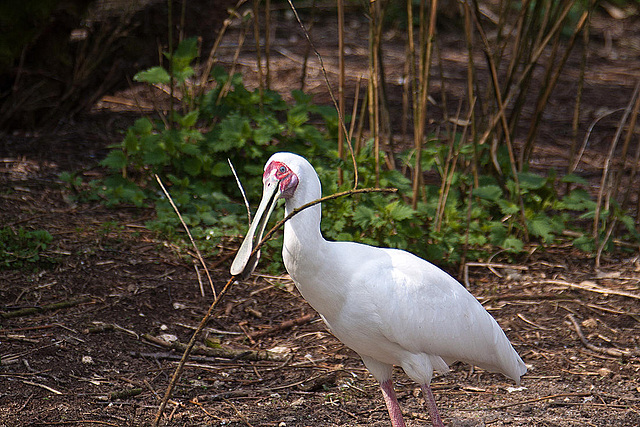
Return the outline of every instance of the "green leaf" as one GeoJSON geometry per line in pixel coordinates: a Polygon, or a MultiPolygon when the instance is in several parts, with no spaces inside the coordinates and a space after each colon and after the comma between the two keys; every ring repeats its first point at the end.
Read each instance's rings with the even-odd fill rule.
{"type": "Polygon", "coordinates": [[[224,177],[231,176],[232,172],[227,162],[218,162],[212,167],[210,172],[212,176],[220,177],[224,177]]]}
{"type": "Polygon", "coordinates": [[[515,237],[509,237],[504,240],[504,241],[501,246],[504,249],[511,252],[520,252],[524,249],[524,245],[523,241],[515,237]]]}
{"type": "Polygon", "coordinates": [[[553,240],[553,234],[554,228],[550,218],[543,214],[539,214],[527,221],[528,228],[531,234],[535,236],[541,237],[545,242],[549,242],[553,240]]]}
{"type": "Polygon", "coordinates": [[[184,127],[187,128],[194,126],[198,119],[199,115],[199,110],[196,109],[188,113],[179,119],[179,124],[184,127]]]}
{"type": "Polygon", "coordinates": [[[105,158],[100,163],[101,165],[109,168],[113,170],[121,170],[127,166],[127,158],[124,152],[116,149],[109,152],[105,158]]]}
{"type": "Polygon", "coordinates": [[[620,221],[636,240],[640,237],[640,235],[637,230],[635,224],[635,220],[632,216],[624,214],[626,215],[620,215],[620,221]]]}
{"type": "Polygon", "coordinates": [[[143,160],[145,164],[152,165],[162,165],[166,164],[169,159],[169,157],[165,151],[159,146],[149,150],[145,151],[143,155],[143,160]]]}
{"type": "Polygon", "coordinates": [[[202,165],[202,161],[197,157],[189,157],[182,160],[182,166],[185,172],[192,176],[197,176],[201,171],[202,165]]]}
{"type": "Polygon", "coordinates": [[[173,54],[174,67],[174,71],[181,71],[189,64],[198,56],[198,37],[192,37],[183,40],[176,49],[173,54]]]}
{"type": "Polygon", "coordinates": [[[474,188],[472,194],[477,197],[488,200],[493,201],[497,201],[501,198],[503,194],[502,190],[499,186],[495,185],[488,185],[474,188]]]}
{"type": "Polygon", "coordinates": [[[195,72],[193,68],[189,66],[187,66],[182,69],[178,70],[174,70],[174,75],[175,81],[180,82],[180,83],[184,82],[195,74],[195,72]]]}
{"type": "Polygon", "coordinates": [[[190,156],[198,156],[198,157],[202,156],[202,152],[198,146],[194,144],[187,142],[184,143],[180,145],[180,150],[181,152],[190,156]]]}
{"type": "Polygon", "coordinates": [[[150,83],[151,84],[170,84],[170,75],[163,67],[159,66],[155,66],[147,70],[139,72],[133,77],[134,81],[150,83]]]}
{"type": "Polygon", "coordinates": [[[518,213],[520,209],[519,208],[516,204],[510,201],[506,200],[498,200],[497,203],[500,208],[501,213],[505,215],[514,215],[518,213]]]}
{"type": "Polygon", "coordinates": [[[593,252],[595,249],[595,243],[592,236],[587,235],[583,235],[573,240],[573,245],[580,250],[586,252],[593,252]]]}
{"type": "Polygon", "coordinates": [[[139,138],[130,130],[128,130],[124,139],[123,142],[124,149],[129,153],[134,153],[138,151],[139,147],[139,138]]]}
{"type": "Polygon", "coordinates": [[[309,113],[306,108],[298,107],[294,107],[288,112],[287,117],[287,123],[290,133],[300,133],[304,131],[300,127],[309,120],[309,113]]]}
{"type": "Polygon", "coordinates": [[[361,204],[357,206],[353,216],[354,223],[358,226],[362,228],[367,228],[374,222],[375,216],[375,211],[367,206],[361,204]]]}
{"type": "Polygon", "coordinates": [[[519,172],[518,176],[520,187],[521,189],[530,190],[535,190],[544,187],[547,181],[547,178],[541,176],[533,173],[527,172],[519,172]]]}
{"type": "Polygon", "coordinates": [[[507,236],[507,228],[503,222],[497,221],[493,221],[489,223],[489,227],[492,244],[500,246],[504,240],[507,236]]]}
{"type": "Polygon", "coordinates": [[[392,220],[398,221],[402,221],[413,217],[415,211],[409,206],[401,203],[397,200],[386,206],[386,209],[389,213],[392,220]]]}
{"type": "Polygon", "coordinates": [[[247,137],[251,135],[251,131],[249,119],[238,114],[235,113],[230,115],[219,124],[220,129],[220,133],[219,137],[213,146],[211,147],[214,152],[219,152],[228,151],[234,148],[240,148],[244,146],[247,141],[247,137]]]}
{"type": "Polygon", "coordinates": [[[307,94],[300,90],[293,90],[292,89],[291,94],[297,104],[310,104],[313,98],[313,94],[307,94]]]}
{"type": "Polygon", "coordinates": [[[210,75],[213,79],[219,83],[225,83],[229,77],[229,75],[223,66],[219,65],[217,65],[212,68],[210,75]]]}
{"type": "Polygon", "coordinates": [[[153,123],[147,118],[141,118],[136,120],[130,129],[138,135],[143,135],[152,133],[153,127],[153,123]]]}
{"type": "Polygon", "coordinates": [[[557,204],[560,209],[574,210],[575,211],[594,210],[596,206],[596,202],[592,200],[591,195],[586,191],[582,189],[576,189],[566,196],[557,204]]]}
{"type": "Polygon", "coordinates": [[[574,174],[568,174],[564,176],[563,176],[561,180],[562,182],[567,183],[573,183],[577,184],[588,185],[588,181],[582,177],[578,175],[574,174]]]}

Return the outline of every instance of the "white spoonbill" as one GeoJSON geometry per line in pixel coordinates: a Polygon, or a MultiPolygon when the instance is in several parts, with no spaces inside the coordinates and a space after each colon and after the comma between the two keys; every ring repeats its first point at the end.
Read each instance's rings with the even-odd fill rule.
{"type": "MultiPolygon", "coordinates": [[[[527,368],[495,320],[458,281],[434,265],[406,251],[375,247],[352,242],[334,242],[325,240],[320,232],[321,208],[319,204],[303,210],[285,223],[283,253],[285,266],[302,295],[315,310],[320,313],[332,333],[341,341],[360,355],[367,368],[379,382],[393,427],[405,426],[391,379],[393,365],[400,366],[423,390],[433,425],[443,426],[429,385],[434,371],[447,372],[449,363],[460,361],[505,374],[519,384],[527,368]]],[[[262,236],[269,216],[279,198],[285,198],[285,211],[287,215],[297,208],[321,197],[321,184],[313,167],[305,158],[291,153],[276,153],[266,163],[263,178],[263,196],[253,222],[231,266],[231,274],[249,274],[257,263],[257,258],[248,259],[254,243],[254,235],[259,226],[258,242],[262,236]]]]}

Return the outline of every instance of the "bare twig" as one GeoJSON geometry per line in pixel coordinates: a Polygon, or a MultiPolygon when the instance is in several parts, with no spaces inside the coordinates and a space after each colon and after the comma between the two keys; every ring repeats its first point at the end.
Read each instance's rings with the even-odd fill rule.
{"type": "Polygon", "coordinates": [[[394,188],[366,188],[364,189],[354,189],[329,195],[308,203],[294,210],[282,220],[277,223],[265,236],[256,248],[252,251],[251,258],[254,254],[277,230],[287,221],[292,217],[305,209],[328,200],[332,200],[337,198],[355,194],[378,192],[389,193],[396,193],[398,190],[394,188]]]}
{"type": "Polygon", "coordinates": [[[26,380],[22,380],[23,383],[29,385],[40,387],[53,393],[58,395],[62,395],[63,393],[46,385],[26,380]]]}
{"type": "MultiPolygon", "coordinates": [[[[229,359],[260,360],[282,361],[286,359],[286,356],[266,350],[258,350],[236,349],[224,346],[216,347],[194,346],[191,353],[213,357],[217,357],[229,359]]],[[[187,345],[178,341],[168,342],[148,334],[143,334],[142,338],[149,342],[164,348],[179,350],[185,350],[187,345]]]]}
{"type": "Polygon", "coordinates": [[[603,119],[611,115],[625,110],[624,108],[620,108],[612,111],[608,111],[597,117],[591,122],[585,135],[580,150],[572,163],[569,167],[568,172],[570,174],[574,172],[579,164],[584,153],[588,145],[589,140],[595,126],[603,119]]]}
{"type": "Polygon", "coordinates": [[[235,179],[238,187],[240,191],[247,210],[248,222],[251,223],[251,215],[250,206],[246,196],[246,194],[241,183],[234,167],[230,159],[227,159],[235,179]]]}
{"type": "Polygon", "coordinates": [[[592,284],[587,285],[583,284],[578,284],[560,280],[554,280],[548,279],[541,282],[541,283],[559,285],[582,290],[590,292],[602,294],[607,295],[612,295],[623,296],[629,298],[640,300],[640,295],[630,292],[617,290],[609,288],[606,288],[592,284]]]}
{"type": "Polygon", "coordinates": [[[0,313],[0,317],[7,319],[12,318],[27,316],[44,312],[49,311],[67,308],[90,302],[93,301],[91,297],[86,296],[77,299],[67,300],[42,306],[36,307],[29,307],[18,310],[13,311],[4,313],[0,313]]]}
{"type": "Polygon", "coordinates": [[[596,346],[588,341],[584,335],[578,323],[573,315],[569,313],[568,318],[572,324],[579,338],[582,343],[587,349],[614,357],[619,357],[623,356],[628,355],[629,352],[613,348],[603,348],[596,346]]]}
{"type": "Polygon", "coordinates": [[[593,394],[590,392],[579,392],[575,393],[562,393],[550,395],[545,396],[531,399],[527,399],[522,401],[514,402],[502,405],[488,407],[466,408],[458,408],[459,410],[464,411],[496,410],[503,409],[510,407],[526,404],[547,400],[565,397],[583,397],[590,396],[593,394]]]}
{"type": "Polygon", "coordinates": [[[204,297],[205,296],[204,291],[201,275],[198,268],[198,265],[194,263],[194,267],[198,281],[200,292],[202,297],[204,297]]]}
{"type": "Polygon", "coordinates": [[[255,339],[276,332],[292,328],[292,327],[305,324],[317,317],[315,313],[307,314],[307,315],[286,321],[279,324],[268,329],[263,330],[249,334],[250,338],[255,339]]]}
{"type": "Polygon", "coordinates": [[[214,285],[207,267],[197,246],[191,234],[189,229],[183,219],[176,205],[157,174],[154,175],[157,181],[178,217],[190,240],[200,262],[204,269],[208,279],[214,298],[216,297],[216,293],[214,285]]]}
{"type": "MultiPolygon", "coordinates": [[[[609,185],[611,179],[609,171],[613,160],[614,154],[621,136],[625,124],[633,109],[640,91],[640,80],[636,84],[633,94],[626,108],[620,121],[614,137],[611,143],[610,149],[604,165],[596,206],[593,223],[593,237],[596,243],[597,251],[595,263],[597,268],[599,267],[601,254],[604,247],[609,236],[606,236],[600,243],[599,226],[603,200],[606,189],[609,185]]],[[[612,229],[607,234],[611,234],[612,229]]]]}

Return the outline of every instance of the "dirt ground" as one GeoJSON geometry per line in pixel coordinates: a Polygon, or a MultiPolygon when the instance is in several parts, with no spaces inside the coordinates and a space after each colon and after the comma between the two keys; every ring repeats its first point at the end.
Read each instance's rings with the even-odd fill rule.
{"type": "MultiPolygon", "coordinates": [[[[93,111],[45,135],[18,133],[4,136],[0,149],[0,225],[48,230],[55,238],[43,256],[53,262],[51,267],[34,271],[2,270],[0,278],[0,426],[96,425],[117,426],[149,425],[182,353],[166,346],[167,342],[187,343],[214,298],[208,284],[200,285],[198,278],[204,276],[192,254],[163,241],[143,227],[153,211],[129,208],[108,209],[98,204],[77,204],[57,175],[62,171],[81,171],[86,179],[103,173],[96,165],[136,115],[106,100],[93,111]]],[[[432,384],[438,406],[447,426],[640,426],[640,260],[637,253],[606,255],[598,272],[591,257],[565,246],[542,249],[511,266],[468,265],[468,288],[498,321],[529,368],[520,388],[502,376],[456,364],[449,375],[435,377],[432,384]]],[[[357,355],[333,338],[284,273],[277,277],[255,274],[247,281],[234,284],[215,311],[204,335],[213,346],[191,357],[163,417],[163,426],[385,426],[390,424],[377,384],[364,368],[357,355]]],[[[638,31],[631,22],[602,18],[599,43],[589,75],[587,116],[602,108],[624,107],[634,82],[631,77],[638,68],[638,31]]],[[[408,426],[430,425],[419,388],[398,370],[394,378],[408,426]]],[[[543,135],[559,137],[536,152],[541,165],[549,167],[557,160],[557,147],[571,120],[552,108],[543,135]]],[[[233,244],[204,255],[218,291],[227,280],[233,244]]],[[[582,170],[596,174],[601,170],[598,146],[590,147],[582,170]]],[[[277,86],[295,87],[294,61],[280,61],[292,69],[282,69],[277,86]]],[[[301,42],[284,36],[277,40],[283,53],[301,42]]],[[[250,82],[252,69],[248,60],[242,71],[250,82]]]]}

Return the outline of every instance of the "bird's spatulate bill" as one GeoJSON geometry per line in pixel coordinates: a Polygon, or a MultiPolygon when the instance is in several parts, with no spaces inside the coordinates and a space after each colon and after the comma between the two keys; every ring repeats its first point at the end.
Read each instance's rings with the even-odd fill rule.
{"type": "Polygon", "coordinates": [[[264,185],[262,199],[257,210],[253,221],[235,257],[230,269],[231,275],[240,275],[245,278],[250,275],[257,265],[261,251],[257,251],[253,258],[251,255],[253,249],[262,239],[268,220],[276,205],[279,194],[279,182],[275,180],[268,180],[264,185]],[[257,239],[253,239],[257,229],[259,230],[257,239]]]}

